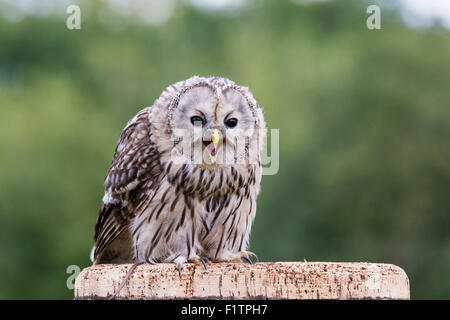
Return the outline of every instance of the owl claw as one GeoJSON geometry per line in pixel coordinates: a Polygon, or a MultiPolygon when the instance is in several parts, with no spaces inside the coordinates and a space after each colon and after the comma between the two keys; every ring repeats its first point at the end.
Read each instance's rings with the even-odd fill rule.
{"type": "Polygon", "coordinates": [[[205,270],[207,269],[207,266],[205,261],[202,257],[201,261],[205,270]]]}
{"type": "MultiPolygon", "coordinates": [[[[254,253],[250,251],[243,251],[240,253],[242,258],[244,259],[244,257],[246,261],[249,261],[250,259],[250,257],[252,257],[256,259],[256,262],[259,262],[260,261],[257,255],[254,253]]],[[[253,264],[252,262],[249,263],[253,264]]]]}
{"type": "Polygon", "coordinates": [[[181,268],[183,263],[187,262],[187,259],[185,257],[181,256],[178,257],[174,260],[173,261],[177,266],[179,276],[181,277],[181,268]]]}
{"type": "Polygon", "coordinates": [[[207,263],[208,264],[212,262],[207,258],[205,257],[200,259],[206,271],[207,267],[207,263]]]}
{"type": "Polygon", "coordinates": [[[257,255],[254,253],[250,251],[247,251],[248,256],[253,257],[255,258],[257,262],[261,262],[260,261],[257,255]]]}
{"type": "Polygon", "coordinates": [[[243,256],[241,258],[246,261],[250,264],[252,264],[254,263],[250,260],[252,259],[247,258],[249,257],[243,256]]]}
{"type": "Polygon", "coordinates": [[[192,258],[188,259],[188,263],[189,262],[193,263],[198,266],[203,266],[206,270],[206,263],[210,262],[209,261],[209,260],[202,258],[201,258],[197,256],[193,256],[192,258]]]}

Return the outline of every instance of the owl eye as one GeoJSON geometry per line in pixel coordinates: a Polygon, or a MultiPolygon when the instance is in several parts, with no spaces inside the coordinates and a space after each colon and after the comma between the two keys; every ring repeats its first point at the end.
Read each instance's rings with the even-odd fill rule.
{"type": "Polygon", "coordinates": [[[200,122],[202,126],[205,124],[205,120],[202,117],[198,116],[195,116],[191,117],[191,122],[194,126],[197,121],[197,123],[200,122]]]}
{"type": "Polygon", "coordinates": [[[231,118],[225,121],[226,126],[230,127],[231,128],[235,127],[237,125],[238,121],[236,118],[231,118]]]}

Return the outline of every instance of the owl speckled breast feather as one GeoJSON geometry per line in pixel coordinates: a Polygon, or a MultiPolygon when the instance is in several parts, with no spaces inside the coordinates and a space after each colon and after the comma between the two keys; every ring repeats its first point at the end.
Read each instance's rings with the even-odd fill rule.
{"type": "Polygon", "coordinates": [[[166,88],[153,105],[142,110],[128,122],[120,135],[112,163],[105,180],[105,193],[95,227],[94,244],[91,256],[93,263],[143,263],[174,262],[180,270],[183,263],[188,262],[206,266],[207,262],[236,262],[249,261],[254,254],[248,251],[250,230],[256,211],[256,200],[259,192],[262,173],[260,155],[266,130],[262,111],[248,89],[237,85],[229,79],[218,77],[194,77],[178,82],[166,88]]]}

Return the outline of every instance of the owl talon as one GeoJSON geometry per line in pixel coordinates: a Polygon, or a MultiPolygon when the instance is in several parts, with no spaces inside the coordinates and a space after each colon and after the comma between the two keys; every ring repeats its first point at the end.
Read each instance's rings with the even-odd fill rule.
{"type": "Polygon", "coordinates": [[[257,255],[254,253],[250,251],[247,251],[248,256],[253,257],[256,259],[256,262],[260,262],[260,261],[257,255]]]}
{"type": "Polygon", "coordinates": [[[181,279],[181,263],[178,263],[178,272],[181,279]]]}
{"type": "Polygon", "coordinates": [[[206,271],[207,267],[207,264],[210,264],[211,262],[208,258],[204,257],[200,259],[202,260],[201,261],[206,271]]]}
{"type": "Polygon", "coordinates": [[[187,259],[185,257],[181,256],[178,257],[174,260],[173,261],[177,266],[179,275],[181,278],[181,268],[183,263],[187,262],[187,259]]]}
{"type": "Polygon", "coordinates": [[[241,258],[246,261],[250,264],[252,264],[254,263],[250,260],[252,259],[247,258],[249,257],[243,256],[241,258]]]}
{"type": "Polygon", "coordinates": [[[188,263],[189,262],[193,263],[198,266],[202,266],[202,264],[205,268],[206,270],[205,262],[207,262],[202,260],[204,259],[197,256],[193,256],[192,258],[188,259],[188,263]]]}
{"type": "MultiPolygon", "coordinates": [[[[245,257],[246,259],[244,260],[249,261],[250,257],[252,257],[256,259],[256,262],[259,262],[259,260],[258,256],[254,253],[250,251],[244,251],[240,252],[240,254],[243,259],[245,257]]],[[[252,263],[253,265],[253,262],[252,263]]]]}

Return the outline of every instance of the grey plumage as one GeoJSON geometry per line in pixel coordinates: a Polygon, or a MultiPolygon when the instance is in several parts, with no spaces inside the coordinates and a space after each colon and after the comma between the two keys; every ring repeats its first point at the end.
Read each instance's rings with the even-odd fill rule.
{"type": "Polygon", "coordinates": [[[112,163],[105,179],[105,193],[95,227],[94,244],[91,257],[94,263],[149,262],[200,263],[202,257],[216,262],[227,261],[241,261],[241,256],[248,257],[247,251],[251,227],[256,211],[256,204],[262,173],[260,154],[266,129],[261,109],[247,88],[238,86],[230,80],[218,77],[194,77],[167,87],[153,105],[142,110],[127,123],[119,138],[112,163]],[[195,145],[197,139],[188,133],[174,139],[177,131],[192,132],[193,128],[192,116],[202,117],[202,153],[209,153],[210,160],[202,158],[200,162],[192,152],[181,153],[181,161],[174,161],[174,150],[183,147],[185,152],[195,145]],[[220,132],[220,140],[204,141],[206,133],[212,129],[215,135],[220,132]],[[237,121],[236,127],[226,127],[231,116],[237,121]],[[243,147],[239,146],[238,140],[246,141],[243,147]]]}

